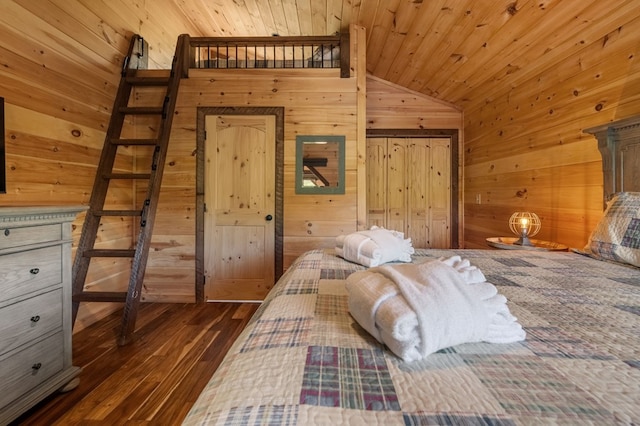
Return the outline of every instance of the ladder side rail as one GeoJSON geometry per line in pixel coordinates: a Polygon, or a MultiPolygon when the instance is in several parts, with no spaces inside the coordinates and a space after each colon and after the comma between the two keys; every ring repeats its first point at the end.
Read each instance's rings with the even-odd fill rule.
{"type": "MultiPolygon", "coordinates": [[[[95,210],[102,210],[110,181],[103,176],[105,170],[111,170],[115,161],[117,146],[111,144],[109,140],[120,135],[124,122],[124,115],[117,112],[119,107],[128,103],[131,90],[131,85],[127,82],[125,77],[129,71],[129,59],[140,37],[134,34],[131,39],[128,53],[123,62],[123,68],[120,82],[112,108],[112,114],[106,134],[103,148],[99,162],[89,203],[89,208],[86,213],[82,231],[76,251],[72,272],[72,294],[78,294],[83,292],[85,282],[89,267],[90,259],[84,256],[85,250],[92,249],[95,242],[100,221],[100,217],[95,215],[95,210]]],[[[72,302],[72,324],[74,324],[79,306],[79,302],[72,302]]]]}

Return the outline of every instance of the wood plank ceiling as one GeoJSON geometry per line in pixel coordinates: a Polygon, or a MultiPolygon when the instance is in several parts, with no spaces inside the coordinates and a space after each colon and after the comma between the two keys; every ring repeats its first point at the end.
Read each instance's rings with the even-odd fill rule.
{"type": "Polygon", "coordinates": [[[347,27],[350,21],[367,28],[367,71],[375,76],[457,105],[463,109],[484,104],[487,97],[495,98],[574,54],[596,40],[610,36],[605,32],[616,25],[593,25],[597,22],[625,22],[625,16],[636,16],[640,3],[636,0],[607,2],[593,0],[299,0],[178,0],[173,13],[181,14],[192,28],[191,35],[228,36],[299,35],[318,35],[331,34],[347,27]]]}

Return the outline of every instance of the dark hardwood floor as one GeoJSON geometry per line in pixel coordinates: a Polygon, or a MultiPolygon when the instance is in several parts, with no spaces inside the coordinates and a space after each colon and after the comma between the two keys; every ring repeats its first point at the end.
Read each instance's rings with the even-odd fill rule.
{"type": "Polygon", "coordinates": [[[116,338],[121,319],[120,311],[74,334],[73,343],[73,364],[82,367],[79,386],[72,391],[55,394],[18,419],[14,425],[179,425],[238,335],[245,326],[259,305],[235,303],[181,304],[167,304],[143,303],[140,308],[133,342],[125,346],[117,347],[116,338]]]}

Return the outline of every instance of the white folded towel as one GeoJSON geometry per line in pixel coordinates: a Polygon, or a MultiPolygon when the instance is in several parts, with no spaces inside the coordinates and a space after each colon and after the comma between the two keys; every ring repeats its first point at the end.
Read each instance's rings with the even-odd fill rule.
{"type": "Polygon", "coordinates": [[[346,235],[341,235],[336,238],[336,245],[335,250],[337,255],[345,259],[362,265],[368,267],[375,267],[390,262],[410,262],[414,249],[411,243],[411,239],[405,239],[403,233],[374,226],[370,230],[357,232],[346,235]]]}
{"type": "Polygon", "coordinates": [[[449,258],[417,264],[387,265],[351,274],[347,279],[350,312],[359,324],[380,342],[386,344],[389,349],[405,361],[417,360],[441,349],[469,342],[507,343],[523,340],[526,332],[508,310],[506,298],[498,292],[495,286],[487,282],[480,270],[458,256],[449,258]]]}

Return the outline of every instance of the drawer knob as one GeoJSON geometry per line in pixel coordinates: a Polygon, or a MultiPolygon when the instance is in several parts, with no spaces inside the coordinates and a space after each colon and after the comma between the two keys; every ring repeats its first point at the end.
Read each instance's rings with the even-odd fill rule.
{"type": "Polygon", "coordinates": [[[37,323],[40,319],[40,316],[38,315],[34,315],[36,316],[32,316],[30,319],[33,323],[37,323]]]}
{"type": "Polygon", "coordinates": [[[39,268],[32,268],[30,271],[31,274],[35,275],[39,273],[39,271],[40,273],[39,268]]]}
{"type": "Polygon", "coordinates": [[[4,235],[7,236],[11,235],[10,234],[10,230],[9,229],[5,229],[4,231],[4,235]]]}
{"type": "Polygon", "coordinates": [[[38,371],[42,366],[42,364],[40,363],[36,363],[32,365],[32,369],[35,371],[38,371]]]}

